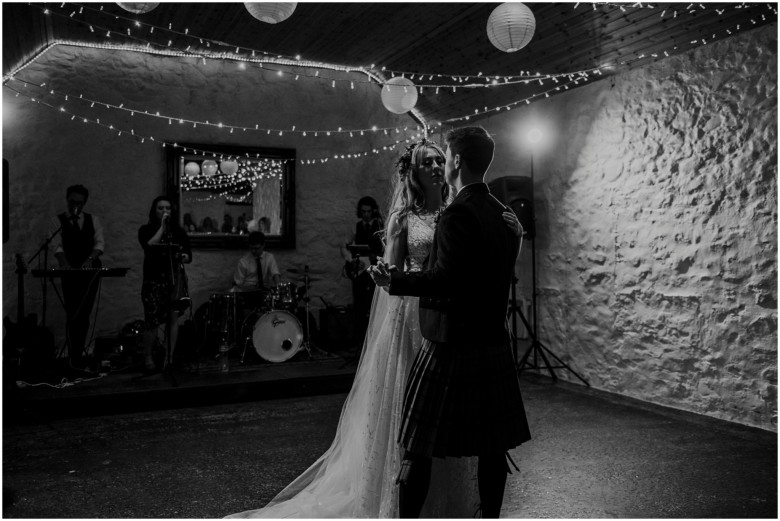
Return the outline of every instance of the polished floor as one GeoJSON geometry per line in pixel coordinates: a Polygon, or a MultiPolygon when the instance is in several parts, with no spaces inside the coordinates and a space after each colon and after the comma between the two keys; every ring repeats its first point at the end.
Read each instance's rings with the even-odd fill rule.
{"type": "MultiPolygon", "coordinates": [[[[328,447],[346,394],[333,393],[117,414],[65,418],[21,405],[3,424],[3,518],[216,518],[235,512],[261,506],[328,447]]],[[[534,439],[511,453],[521,470],[509,476],[502,518],[777,518],[777,437],[776,433],[655,406],[525,373],[521,381],[534,439]]]]}

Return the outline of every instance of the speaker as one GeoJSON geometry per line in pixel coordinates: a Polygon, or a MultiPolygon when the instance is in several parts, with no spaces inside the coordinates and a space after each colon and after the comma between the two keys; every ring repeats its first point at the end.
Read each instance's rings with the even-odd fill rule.
{"type": "Polygon", "coordinates": [[[347,350],[353,347],[355,340],[355,334],[354,313],[351,307],[339,306],[331,306],[320,310],[320,343],[324,350],[328,351],[341,350],[347,350]]]}
{"type": "Polygon", "coordinates": [[[506,176],[492,180],[488,185],[490,192],[500,201],[513,209],[526,233],[525,238],[534,240],[535,232],[533,202],[533,186],[531,177],[519,176],[506,176]]]}

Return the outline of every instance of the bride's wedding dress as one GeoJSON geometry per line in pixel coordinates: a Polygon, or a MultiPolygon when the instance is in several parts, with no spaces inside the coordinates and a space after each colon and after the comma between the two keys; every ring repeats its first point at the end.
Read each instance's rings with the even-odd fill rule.
{"type": "MultiPolygon", "coordinates": [[[[418,298],[389,296],[384,290],[376,289],[369,324],[354,382],[344,404],[333,443],[324,454],[262,509],[243,512],[227,517],[303,518],[398,518],[398,488],[395,484],[401,461],[400,447],[397,442],[403,397],[407,377],[422,340],[419,327],[418,298]]],[[[476,476],[476,458],[434,458],[430,489],[421,517],[433,518],[472,517],[479,504],[476,476]]],[[[405,270],[420,271],[431,245],[433,236],[433,217],[409,214],[407,218],[407,242],[409,255],[405,261],[405,270]]]]}

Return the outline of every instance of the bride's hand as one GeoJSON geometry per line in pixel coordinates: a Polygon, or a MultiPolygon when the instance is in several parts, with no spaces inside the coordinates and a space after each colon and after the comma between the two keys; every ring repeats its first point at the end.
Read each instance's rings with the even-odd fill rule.
{"type": "Polygon", "coordinates": [[[369,267],[368,271],[377,286],[385,288],[389,286],[391,278],[390,276],[390,272],[395,270],[395,266],[388,266],[380,259],[377,264],[369,267]]]}
{"type": "Polygon", "coordinates": [[[524,233],[523,228],[519,221],[517,217],[514,213],[509,211],[505,211],[502,215],[504,220],[512,231],[514,232],[516,236],[521,237],[524,233]]]}

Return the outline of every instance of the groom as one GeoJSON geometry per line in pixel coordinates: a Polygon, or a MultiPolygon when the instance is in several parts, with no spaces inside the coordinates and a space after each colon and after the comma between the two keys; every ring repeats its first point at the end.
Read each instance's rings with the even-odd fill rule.
{"type": "Polygon", "coordinates": [[[420,322],[424,341],[409,376],[405,392],[400,440],[405,452],[400,476],[400,517],[419,517],[428,490],[432,457],[478,456],[479,492],[483,517],[498,518],[502,504],[507,471],[505,452],[531,439],[505,323],[515,261],[519,250],[519,240],[501,218],[505,207],[490,194],[483,178],[493,158],[494,141],[482,127],[465,127],[452,130],[446,136],[445,181],[458,195],[440,215],[425,272],[402,274],[381,263],[370,270],[375,282],[389,290],[389,294],[420,296],[420,322]]]}

